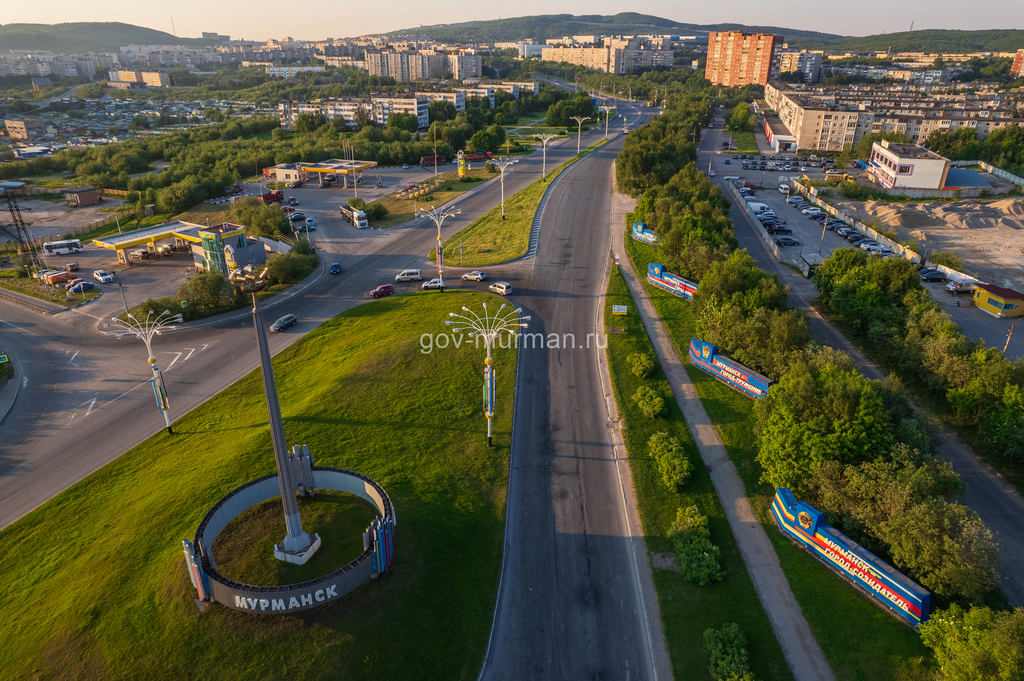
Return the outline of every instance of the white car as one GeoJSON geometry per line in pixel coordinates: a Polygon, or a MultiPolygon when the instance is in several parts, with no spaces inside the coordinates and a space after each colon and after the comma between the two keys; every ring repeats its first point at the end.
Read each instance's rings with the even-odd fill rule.
{"type": "Polygon", "coordinates": [[[817,208],[812,206],[804,209],[801,211],[803,215],[810,216],[820,214],[824,212],[817,208]]]}
{"type": "Polygon", "coordinates": [[[485,273],[481,271],[471,271],[473,272],[466,273],[462,275],[462,281],[484,281],[486,278],[485,273]]]}
{"type": "Polygon", "coordinates": [[[426,290],[432,290],[436,289],[443,290],[444,288],[444,283],[442,279],[438,278],[435,278],[425,282],[421,285],[421,289],[426,290]]]}
{"type": "Polygon", "coordinates": [[[103,270],[97,270],[93,272],[94,279],[101,283],[112,283],[114,280],[114,274],[111,272],[103,270]]]}
{"type": "Polygon", "coordinates": [[[40,270],[34,273],[33,277],[40,279],[44,279],[48,276],[61,273],[63,270],[54,269],[50,269],[40,270]]]}
{"type": "Polygon", "coordinates": [[[405,169],[409,169],[409,165],[407,164],[403,164],[402,168],[405,169]]]}
{"type": "Polygon", "coordinates": [[[715,177],[716,174],[714,170],[712,168],[709,172],[709,177],[715,177]]]}

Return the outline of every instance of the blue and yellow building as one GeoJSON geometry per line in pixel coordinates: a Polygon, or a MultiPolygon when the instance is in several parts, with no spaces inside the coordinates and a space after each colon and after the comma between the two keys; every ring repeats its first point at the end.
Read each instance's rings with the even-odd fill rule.
{"type": "Polygon", "coordinates": [[[1015,317],[1024,315],[1024,294],[1014,290],[988,284],[979,283],[974,294],[973,303],[979,308],[998,317],[1015,317]]]}
{"type": "Polygon", "coordinates": [[[156,241],[173,237],[180,250],[190,250],[197,269],[201,271],[217,271],[227,275],[235,269],[249,263],[260,264],[266,262],[266,249],[262,242],[248,240],[245,226],[228,223],[212,226],[202,226],[180,221],[175,221],[131,232],[94,239],[93,243],[117,252],[119,261],[123,264],[131,263],[128,251],[133,248],[142,247],[152,253],[156,253],[156,241]]]}

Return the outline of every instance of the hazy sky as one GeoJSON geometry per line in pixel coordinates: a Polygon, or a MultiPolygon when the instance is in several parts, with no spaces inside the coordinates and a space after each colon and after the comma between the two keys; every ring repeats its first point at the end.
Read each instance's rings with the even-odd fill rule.
{"type": "MultiPolygon", "coordinates": [[[[119,21],[172,32],[172,17],[176,36],[197,38],[204,30],[252,40],[289,36],[298,39],[336,38],[397,30],[427,24],[496,19],[495,7],[461,0],[350,2],[305,2],[283,3],[279,0],[243,0],[239,2],[212,2],[208,0],[177,0],[173,2],[140,2],[136,0],[101,0],[92,3],[79,0],[50,0],[38,3],[10,0],[0,15],[2,23],[43,23],[89,21],[119,21]]],[[[557,2],[541,0],[521,0],[513,4],[517,16],[544,14],[615,14],[627,10],[689,23],[732,23],[786,27],[847,35],[860,35],[906,31],[914,21],[914,29],[937,28],[957,29],[1024,28],[1024,4],[1019,0],[860,0],[842,3],[799,0],[729,0],[725,2],[691,2],[675,0],[604,0],[557,2]]]]}

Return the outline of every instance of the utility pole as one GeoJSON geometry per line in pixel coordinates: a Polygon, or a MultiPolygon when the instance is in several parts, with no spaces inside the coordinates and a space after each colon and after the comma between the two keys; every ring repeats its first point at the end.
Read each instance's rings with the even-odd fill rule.
{"type": "Polygon", "coordinates": [[[1007,335],[1007,339],[1003,349],[1004,355],[1009,347],[1008,346],[1013,334],[1016,321],[1011,327],[1011,328],[1007,335]]]}

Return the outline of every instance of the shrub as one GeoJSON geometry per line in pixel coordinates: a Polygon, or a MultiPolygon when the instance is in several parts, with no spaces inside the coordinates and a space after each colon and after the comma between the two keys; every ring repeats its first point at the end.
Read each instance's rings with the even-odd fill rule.
{"type": "Polygon", "coordinates": [[[14,377],[14,369],[12,361],[8,361],[0,364],[0,379],[10,379],[14,377]]]}
{"type": "Polygon", "coordinates": [[[348,199],[348,205],[352,208],[359,210],[364,210],[367,204],[364,200],[357,197],[352,198],[348,199]]]}
{"type": "Polygon", "coordinates": [[[687,580],[705,587],[713,581],[720,581],[725,575],[719,564],[720,549],[711,543],[707,518],[701,515],[694,505],[685,509],[679,509],[675,520],[669,530],[669,538],[672,543],[683,575],[687,580]]]}
{"type": "Polygon", "coordinates": [[[674,490],[683,485],[691,474],[691,464],[681,443],[678,439],[671,437],[666,433],[662,432],[652,435],[648,442],[648,451],[658,464],[663,481],[669,489],[674,490]]]}
{"type": "Polygon", "coordinates": [[[654,369],[654,363],[651,357],[644,353],[633,353],[626,358],[634,375],[640,378],[646,378],[648,374],[654,369]]]}
{"type": "Polygon", "coordinates": [[[931,263],[948,267],[959,272],[963,272],[965,267],[963,261],[952,252],[939,251],[932,254],[929,259],[931,263]]]}
{"type": "Polygon", "coordinates": [[[310,271],[310,257],[296,252],[291,252],[274,256],[267,262],[267,276],[271,284],[288,284],[298,282],[310,271]]]}
{"type": "Polygon", "coordinates": [[[755,677],[749,669],[745,637],[736,623],[727,623],[720,629],[709,628],[704,631],[705,649],[711,661],[710,670],[711,677],[716,681],[754,681],[755,677]]]}
{"type": "Polygon", "coordinates": [[[942,678],[948,681],[972,681],[979,678],[994,679],[1019,679],[1024,655],[1024,610],[1019,608],[1011,612],[998,612],[986,607],[972,607],[965,611],[956,603],[947,610],[935,610],[928,621],[920,625],[921,638],[924,644],[933,650],[942,672],[942,678]]]}
{"type": "Polygon", "coordinates": [[[189,302],[186,311],[188,318],[196,318],[209,316],[233,309],[241,303],[241,299],[235,292],[224,276],[220,272],[212,271],[206,271],[196,275],[190,280],[179,287],[178,298],[189,302]]]}
{"type": "Polygon", "coordinates": [[[378,202],[370,203],[363,209],[368,219],[375,221],[384,219],[388,214],[388,210],[385,206],[378,202]]]}
{"type": "Polygon", "coordinates": [[[653,419],[659,416],[664,411],[664,400],[652,389],[643,385],[633,394],[633,399],[646,417],[653,419]]]}

